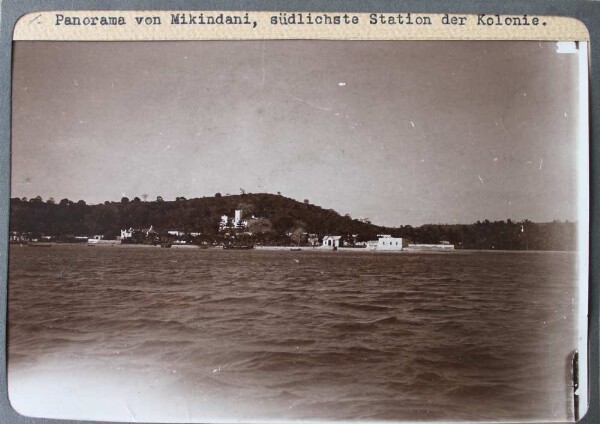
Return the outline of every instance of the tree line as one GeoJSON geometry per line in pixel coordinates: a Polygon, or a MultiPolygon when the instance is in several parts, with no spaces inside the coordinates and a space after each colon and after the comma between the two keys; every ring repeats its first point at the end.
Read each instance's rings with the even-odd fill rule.
{"type": "Polygon", "coordinates": [[[414,243],[436,243],[447,241],[459,249],[537,250],[575,250],[577,224],[569,221],[556,221],[544,223],[535,223],[527,220],[521,221],[481,221],[471,224],[429,224],[416,227],[410,226],[386,227],[373,224],[367,219],[359,219],[311,204],[307,198],[302,202],[280,195],[263,193],[253,194],[243,192],[238,195],[222,195],[217,192],[215,196],[190,199],[178,196],[175,201],[165,201],[161,196],[149,202],[146,195],[131,199],[124,197],[118,202],[107,201],[101,204],[88,205],[84,200],[73,201],[65,198],[57,202],[51,198],[44,201],[40,196],[31,199],[19,198],[11,199],[10,231],[50,236],[59,240],[77,236],[103,235],[106,239],[112,239],[120,235],[120,229],[153,227],[160,232],[174,230],[201,233],[204,240],[217,240],[224,235],[218,230],[222,215],[233,215],[234,210],[242,209],[244,218],[255,216],[249,223],[248,231],[252,232],[254,242],[284,244],[291,239],[295,241],[303,240],[302,234],[315,234],[321,237],[328,234],[342,235],[354,241],[376,240],[378,234],[390,234],[395,237],[402,237],[414,243]]]}

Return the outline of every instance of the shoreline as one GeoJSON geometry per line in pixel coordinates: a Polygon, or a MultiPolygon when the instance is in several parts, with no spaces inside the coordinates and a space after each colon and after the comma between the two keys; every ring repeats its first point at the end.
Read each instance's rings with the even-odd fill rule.
{"type": "MultiPolygon", "coordinates": [[[[230,249],[234,251],[240,250],[253,251],[268,251],[273,252],[277,251],[300,252],[319,252],[321,253],[332,252],[353,253],[351,252],[385,254],[464,254],[482,252],[486,252],[503,254],[514,253],[568,253],[575,254],[579,253],[578,251],[566,250],[510,250],[490,249],[486,250],[480,249],[425,250],[411,250],[405,249],[400,251],[388,250],[372,250],[367,248],[355,247],[338,247],[336,251],[329,247],[317,246],[256,246],[252,249],[230,249]]],[[[58,246],[73,247],[108,248],[118,248],[131,249],[135,248],[152,249],[164,249],[214,251],[230,251],[220,246],[213,246],[205,247],[197,245],[173,245],[169,248],[163,248],[159,245],[106,243],[89,245],[85,243],[39,242],[47,247],[58,246]]],[[[30,246],[37,247],[35,242],[31,243],[9,243],[9,248],[26,247],[30,246]]]]}

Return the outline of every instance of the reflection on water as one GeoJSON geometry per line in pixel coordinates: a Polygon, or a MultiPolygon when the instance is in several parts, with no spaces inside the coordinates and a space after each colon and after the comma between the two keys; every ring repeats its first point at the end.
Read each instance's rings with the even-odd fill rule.
{"type": "Polygon", "coordinates": [[[457,252],[450,254],[393,254],[326,252],[176,250],[151,248],[56,246],[46,250],[17,247],[11,247],[9,285],[9,396],[19,413],[67,418],[132,419],[183,421],[203,419],[446,420],[571,420],[572,403],[567,380],[569,355],[576,347],[576,255],[571,253],[487,252],[457,252]]]}

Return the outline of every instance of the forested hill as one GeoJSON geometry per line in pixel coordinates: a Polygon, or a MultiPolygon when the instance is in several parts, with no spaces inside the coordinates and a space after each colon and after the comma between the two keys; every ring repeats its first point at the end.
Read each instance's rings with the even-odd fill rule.
{"type": "Polygon", "coordinates": [[[175,201],[142,201],[137,198],[131,201],[125,198],[120,202],[107,202],[97,205],[87,205],[82,201],[74,203],[66,199],[56,203],[43,201],[39,198],[26,201],[11,198],[11,214],[10,227],[12,231],[43,233],[48,235],[77,234],[89,235],[102,234],[109,238],[119,235],[122,228],[142,228],[152,226],[159,231],[176,230],[191,232],[200,232],[207,235],[216,234],[222,215],[233,216],[235,209],[243,210],[243,218],[248,218],[253,215],[268,221],[266,225],[270,227],[273,233],[285,233],[299,227],[310,233],[325,234],[362,234],[375,237],[381,227],[366,223],[311,204],[307,201],[299,202],[285,196],[262,193],[221,196],[187,199],[180,197],[175,201]]]}
{"type": "Polygon", "coordinates": [[[458,248],[474,249],[535,250],[576,250],[576,223],[555,221],[547,223],[534,223],[530,221],[484,221],[466,225],[430,224],[418,227],[404,226],[388,228],[375,225],[365,220],[352,219],[349,215],[342,216],[335,211],[310,204],[307,200],[301,202],[279,195],[260,193],[207,197],[191,199],[180,197],[173,201],[163,201],[160,197],[153,201],[142,201],[138,198],[131,200],[124,198],[119,202],[107,202],[103,204],[89,205],[82,201],[73,202],[65,198],[58,203],[51,199],[45,201],[40,197],[32,199],[11,199],[10,229],[17,232],[51,236],[61,240],[73,236],[90,236],[102,233],[109,240],[119,235],[121,229],[132,227],[138,229],[152,227],[161,233],[171,230],[200,233],[207,239],[219,239],[218,227],[222,215],[233,216],[235,209],[242,209],[245,219],[253,215],[260,219],[253,221],[254,227],[250,229],[266,242],[285,243],[290,232],[300,231],[321,235],[332,234],[349,236],[357,234],[356,241],[375,240],[378,234],[385,233],[404,238],[416,243],[436,243],[447,240],[458,248]]]}

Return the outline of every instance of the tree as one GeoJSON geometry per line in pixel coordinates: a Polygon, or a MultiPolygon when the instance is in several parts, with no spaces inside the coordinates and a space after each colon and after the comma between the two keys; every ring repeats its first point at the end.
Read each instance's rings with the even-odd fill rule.
{"type": "Polygon", "coordinates": [[[34,198],[31,198],[29,201],[29,202],[34,203],[41,203],[43,202],[43,198],[39,195],[34,198]]]}
{"type": "Polygon", "coordinates": [[[157,196],[156,201],[159,202],[163,202],[164,200],[162,196],[157,196]]]}
{"type": "Polygon", "coordinates": [[[124,204],[129,203],[129,198],[125,197],[122,197],[121,199],[121,203],[124,204]]]}
{"type": "Polygon", "coordinates": [[[46,202],[48,204],[55,204],[55,199],[53,197],[49,197],[46,202]]]}
{"type": "Polygon", "coordinates": [[[142,198],[144,202],[148,200],[147,199],[149,195],[145,193],[141,195],[142,198]]]}
{"type": "Polygon", "coordinates": [[[71,203],[67,198],[63,198],[59,203],[59,206],[67,206],[71,203]]]}
{"type": "Polygon", "coordinates": [[[21,200],[23,202],[27,202],[28,201],[27,197],[22,197],[21,200]]]}
{"type": "Polygon", "coordinates": [[[223,197],[221,196],[223,195],[219,192],[216,192],[214,197],[219,198],[223,197]]]}
{"type": "Polygon", "coordinates": [[[86,204],[87,203],[83,200],[79,200],[77,203],[77,205],[81,206],[85,206],[86,204]]]}
{"type": "Polygon", "coordinates": [[[304,201],[304,204],[309,204],[309,199],[304,199],[303,203],[304,201]]]}
{"type": "Polygon", "coordinates": [[[242,196],[246,194],[246,192],[244,188],[240,188],[240,192],[242,196]]]}
{"type": "Polygon", "coordinates": [[[248,231],[254,234],[265,234],[269,233],[273,231],[273,226],[270,220],[263,218],[253,219],[248,223],[248,231]]]}
{"type": "Polygon", "coordinates": [[[298,245],[303,242],[305,236],[305,232],[303,227],[297,227],[292,230],[292,233],[290,237],[292,241],[296,243],[298,245]]]}
{"type": "Polygon", "coordinates": [[[247,216],[253,214],[255,211],[255,207],[253,204],[247,203],[239,203],[236,209],[242,211],[242,216],[247,216]]]}
{"type": "Polygon", "coordinates": [[[140,198],[136,196],[135,198],[134,196],[133,202],[137,203],[141,202],[141,199],[140,198]]]}
{"type": "Polygon", "coordinates": [[[186,198],[182,196],[179,196],[178,198],[177,196],[175,200],[178,202],[186,201],[186,198]]]}
{"type": "Polygon", "coordinates": [[[277,232],[282,233],[286,232],[288,229],[294,226],[294,220],[290,217],[286,215],[275,215],[275,216],[272,221],[275,229],[277,232]]]}

